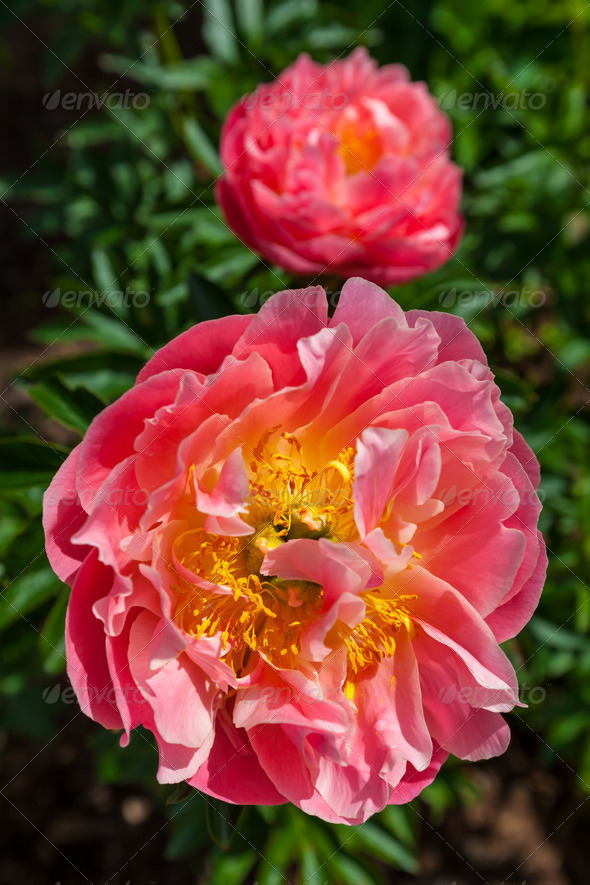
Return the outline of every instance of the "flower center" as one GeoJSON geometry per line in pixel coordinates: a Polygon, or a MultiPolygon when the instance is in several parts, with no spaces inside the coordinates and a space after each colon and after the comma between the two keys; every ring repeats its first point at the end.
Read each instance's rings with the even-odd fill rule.
{"type": "Polygon", "coordinates": [[[327,538],[334,541],[351,541],[358,537],[353,517],[354,450],[349,446],[320,471],[311,471],[306,467],[299,441],[291,434],[283,433],[272,451],[264,438],[255,450],[250,466],[251,476],[248,514],[245,519],[258,532],[251,544],[267,552],[258,535],[269,537],[267,529],[273,528],[279,543],[298,538],[327,538]]]}
{"type": "Polygon", "coordinates": [[[374,167],[382,156],[383,151],[379,131],[374,127],[360,129],[357,121],[351,121],[346,123],[337,135],[340,142],[339,151],[344,161],[348,174],[354,174],[362,170],[369,171],[374,167]]]}
{"type": "MultiPolygon", "coordinates": [[[[266,554],[281,545],[298,538],[321,539],[345,543],[359,540],[353,516],[354,449],[347,447],[321,471],[308,470],[298,440],[287,432],[277,437],[274,427],[260,442],[249,465],[250,493],[246,501],[248,509],[243,518],[255,530],[251,536],[229,537],[192,529],[179,536],[174,543],[174,555],[182,570],[170,566],[179,582],[173,586],[178,596],[177,620],[184,631],[195,638],[220,636],[226,661],[238,676],[245,676],[256,666],[259,652],[278,668],[297,669],[305,629],[320,617],[324,604],[323,588],[320,584],[263,575],[260,570],[266,554]]],[[[367,615],[361,624],[353,628],[339,622],[327,633],[326,644],[336,650],[346,646],[351,678],[368,666],[393,653],[395,646],[394,634],[402,627],[409,627],[409,618],[402,597],[395,597],[386,589],[363,593],[367,615]]]]}

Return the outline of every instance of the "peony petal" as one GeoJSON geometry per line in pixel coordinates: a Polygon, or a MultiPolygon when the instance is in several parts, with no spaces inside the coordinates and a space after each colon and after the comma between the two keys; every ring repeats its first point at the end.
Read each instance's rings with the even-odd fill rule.
{"type": "Polygon", "coordinates": [[[251,316],[235,315],[197,324],[178,336],[158,351],[140,372],[136,383],[141,383],[153,376],[157,376],[170,370],[191,370],[206,375],[217,371],[226,356],[232,353],[235,342],[245,331],[252,320],[251,316]]]}
{"type": "Polygon", "coordinates": [[[81,529],[86,519],[87,514],[81,505],[77,490],[78,465],[81,447],[79,444],[70,454],[57,472],[43,498],[43,525],[45,533],[46,552],[52,567],[60,579],[66,583],[71,583],[84,560],[90,551],[90,546],[83,548],[73,545],[71,539],[74,534],[81,529]]]}
{"type": "Polygon", "coordinates": [[[365,430],[357,442],[357,453],[355,459],[355,476],[353,489],[354,497],[354,513],[356,525],[362,538],[376,528],[391,497],[398,463],[409,435],[403,428],[397,431],[372,427],[365,430]]]}
{"type": "Polygon", "coordinates": [[[67,672],[83,712],[107,728],[123,728],[123,723],[113,696],[113,687],[106,655],[106,638],[100,623],[92,612],[92,605],[98,599],[108,594],[113,580],[113,570],[99,562],[97,552],[93,550],[86,558],[75,579],[66,617],[66,642],[67,672]]]}

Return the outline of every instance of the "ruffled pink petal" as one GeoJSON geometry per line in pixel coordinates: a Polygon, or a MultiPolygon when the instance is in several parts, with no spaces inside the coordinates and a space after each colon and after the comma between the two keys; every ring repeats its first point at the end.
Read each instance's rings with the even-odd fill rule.
{"type": "Polygon", "coordinates": [[[120,545],[123,540],[136,531],[146,506],[146,497],[139,488],[135,474],[133,457],[126,459],[115,467],[98,491],[91,511],[83,525],[72,538],[72,542],[83,547],[92,546],[98,548],[100,561],[113,567],[123,582],[130,582],[129,574],[132,567],[126,554],[120,545]]]}
{"type": "Polygon", "coordinates": [[[61,580],[70,584],[85,558],[90,551],[90,547],[82,548],[71,543],[72,535],[81,529],[86,519],[86,513],[80,503],[77,487],[78,464],[81,446],[79,444],[70,454],[57,472],[44,496],[43,503],[43,525],[45,533],[46,550],[51,566],[61,580]]]}
{"type": "Polygon", "coordinates": [[[318,540],[306,539],[294,539],[268,552],[260,569],[262,574],[286,579],[311,581],[322,585],[324,589],[324,599],[328,605],[335,601],[344,593],[358,595],[368,586],[373,576],[372,568],[360,549],[348,544],[336,544],[323,538],[318,540]]]}
{"type": "Polygon", "coordinates": [[[207,757],[197,771],[188,781],[194,787],[216,798],[235,804],[257,804],[270,805],[283,804],[288,800],[278,791],[274,780],[251,747],[247,734],[236,729],[222,718],[218,717],[214,741],[207,757]]]}
{"type": "Polygon", "coordinates": [[[461,758],[473,761],[502,754],[507,747],[510,737],[509,728],[500,714],[477,706],[479,687],[469,680],[469,673],[458,671],[450,655],[432,655],[424,663],[420,654],[420,675],[425,716],[432,737],[447,751],[461,758]]]}
{"type": "Polygon", "coordinates": [[[537,538],[539,547],[538,552],[538,558],[532,574],[516,596],[512,597],[508,602],[504,603],[486,617],[486,622],[495,635],[497,641],[501,643],[516,636],[528,622],[538,603],[545,580],[548,561],[545,545],[542,535],[538,531],[537,538]]]}
{"type": "Polygon", "coordinates": [[[158,409],[174,402],[181,379],[175,372],[164,372],[147,379],[143,384],[137,384],[104,410],[92,421],[80,450],[78,469],[79,476],[78,487],[84,509],[90,512],[97,493],[114,468],[134,451],[134,444],[144,427],[144,422],[152,417],[158,409]]]}
{"type": "Polygon", "coordinates": [[[157,628],[164,629],[155,617],[146,612],[135,620],[131,630],[129,647],[130,669],[135,681],[153,712],[155,724],[159,733],[167,743],[198,749],[212,741],[214,714],[220,700],[219,690],[187,656],[181,655],[153,670],[150,651],[154,643],[159,638],[157,628]]]}
{"type": "Polygon", "coordinates": [[[348,326],[353,336],[353,345],[356,346],[366,334],[370,332],[377,323],[386,318],[392,317],[399,325],[407,326],[406,315],[396,302],[379,286],[359,277],[355,277],[347,280],[343,285],[337,307],[330,322],[331,327],[341,323],[348,326]]]}
{"type": "Polygon", "coordinates": [[[233,720],[236,727],[251,730],[258,726],[268,723],[297,726],[318,733],[324,733],[328,741],[346,732],[352,726],[352,716],[341,690],[335,686],[327,687],[317,679],[309,679],[297,671],[277,671],[267,665],[256,684],[239,692],[235,702],[233,720]]]}
{"type": "Polygon", "coordinates": [[[407,430],[401,429],[396,431],[383,428],[372,427],[366,429],[357,441],[357,451],[355,459],[355,475],[353,489],[355,522],[362,538],[377,527],[390,500],[398,463],[408,438],[407,430]]]}
{"type": "Polygon", "coordinates": [[[137,383],[141,383],[149,378],[171,370],[186,369],[206,375],[217,371],[226,356],[231,353],[236,342],[244,332],[252,320],[250,316],[235,315],[197,324],[175,338],[156,353],[139,373],[137,383]]]}
{"type": "MultiPolygon", "coordinates": [[[[481,686],[496,693],[496,697],[511,707],[518,702],[516,677],[512,665],[497,643],[490,629],[472,606],[447,584],[422,569],[406,581],[401,592],[406,593],[414,592],[417,596],[407,603],[412,619],[421,626],[425,633],[436,642],[428,644],[428,655],[444,657],[449,648],[465,666],[481,686]]],[[[420,643],[416,642],[415,648],[421,665],[423,658],[420,643]]]]}
{"type": "MultiPolygon", "coordinates": [[[[276,788],[285,798],[309,814],[314,814],[329,822],[348,823],[349,819],[339,815],[330,807],[321,794],[314,786],[311,775],[304,756],[282,727],[267,724],[259,727],[250,734],[250,741],[262,767],[276,788]]],[[[308,754],[313,751],[307,749],[308,754]]]]}
{"type": "Polygon", "coordinates": [[[300,339],[313,335],[327,325],[327,302],[324,290],[319,285],[300,290],[287,290],[276,294],[266,302],[245,330],[234,349],[234,354],[241,359],[253,352],[258,353],[268,364],[271,368],[276,388],[303,381],[301,367],[294,358],[300,339]]]}
{"type": "Polygon", "coordinates": [[[513,585],[524,556],[527,540],[524,532],[515,527],[509,527],[500,520],[509,518],[510,510],[518,496],[511,482],[506,477],[498,476],[482,489],[467,490],[467,503],[450,517],[429,532],[420,532],[414,539],[415,548],[421,552],[423,566],[452,586],[484,617],[490,614],[502,601],[513,585]]]}
{"type": "Polygon", "coordinates": [[[388,800],[388,804],[404,804],[410,802],[420,794],[424,788],[432,783],[449,754],[434,742],[435,749],[430,764],[426,770],[418,771],[409,763],[404,774],[398,783],[392,786],[388,800]]]}
{"type": "Polygon", "coordinates": [[[101,624],[92,612],[92,605],[99,598],[108,594],[113,580],[113,570],[99,562],[96,551],[92,551],[86,558],[75,579],[66,617],[66,641],[67,673],[83,712],[107,728],[123,728],[123,723],[113,696],[113,686],[106,656],[105,635],[101,624]]]}
{"type": "Polygon", "coordinates": [[[437,363],[472,359],[487,365],[487,359],[482,347],[474,333],[469,329],[463,318],[447,313],[435,311],[411,310],[406,313],[407,323],[412,327],[422,320],[432,324],[440,338],[437,363]]]}

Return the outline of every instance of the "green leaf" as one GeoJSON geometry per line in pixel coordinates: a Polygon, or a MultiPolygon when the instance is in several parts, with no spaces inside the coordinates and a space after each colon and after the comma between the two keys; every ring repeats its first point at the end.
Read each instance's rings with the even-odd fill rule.
{"type": "Polygon", "coordinates": [[[195,792],[195,788],[194,788],[185,782],[180,783],[182,784],[177,785],[172,793],[166,798],[166,805],[169,806],[180,804],[187,801],[187,799],[194,797],[195,792]]]}
{"type": "Polygon", "coordinates": [[[297,853],[297,849],[293,841],[292,834],[289,827],[279,825],[271,831],[269,838],[265,844],[262,852],[263,858],[257,869],[257,877],[260,885],[282,885],[286,878],[285,874],[288,867],[297,853]]]}
{"type": "Polygon", "coordinates": [[[334,854],[326,863],[326,869],[331,873],[335,874],[334,879],[339,882],[354,883],[354,885],[382,885],[383,879],[373,871],[366,868],[359,862],[341,851],[334,854]]]}
{"type": "Polygon", "coordinates": [[[580,636],[568,630],[564,627],[560,625],[556,625],[536,614],[532,619],[527,628],[535,637],[539,641],[551,648],[567,651],[588,651],[590,648],[590,637],[580,636]]]}
{"type": "MultiPolygon", "coordinates": [[[[214,283],[231,282],[235,279],[243,276],[253,269],[260,261],[258,256],[242,244],[238,242],[235,247],[229,247],[218,252],[214,259],[202,266],[202,269],[214,283]]],[[[275,278],[276,289],[289,287],[282,275],[275,278]]]]}
{"type": "Polygon", "coordinates": [[[205,132],[196,119],[186,117],[183,122],[183,130],[187,145],[193,157],[197,162],[202,164],[213,176],[217,177],[222,171],[221,163],[217,152],[205,132]]]}
{"type": "Polygon", "coordinates": [[[48,564],[43,566],[31,569],[21,575],[10,583],[3,592],[0,598],[0,632],[31,612],[57,593],[63,586],[48,564]]]}
{"type": "MultiPolygon", "coordinates": [[[[141,220],[149,227],[165,232],[178,227],[188,227],[193,228],[195,242],[203,243],[207,247],[235,243],[235,237],[228,228],[220,215],[219,210],[215,207],[201,207],[186,209],[180,212],[177,210],[155,214],[148,214],[141,220]]],[[[157,300],[160,295],[159,291],[156,295],[157,300]]]]}
{"type": "Polygon", "coordinates": [[[271,9],[267,17],[266,24],[266,29],[268,34],[276,34],[291,29],[299,23],[311,20],[317,17],[318,11],[318,0],[290,0],[290,2],[277,4],[271,9]]]}
{"type": "Polygon", "coordinates": [[[98,247],[92,250],[91,259],[94,277],[98,288],[99,296],[104,296],[119,288],[119,283],[111,261],[105,249],[98,247]]]}
{"type": "MultiPolygon", "coordinates": [[[[107,366],[114,371],[133,374],[135,376],[147,358],[153,354],[153,350],[147,349],[143,352],[141,359],[132,354],[112,352],[93,352],[80,355],[69,359],[65,358],[54,362],[41,363],[31,366],[22,373],[21,377],[29,381],[45,380],[73,373],[102,371],[107,366]]],[[[106,326],[101,337],[103,341],[107,340],[107,329],[106,326]]]]}
{"type": "MultiPolygon", "coordinates": [[[[151,356],[153,352],[138,335],[125,323],[120,320],[105,315],[95,310],[88,310],[83,317],[84,322],[98,333],[101,340],[111,348],[136,354],[144,358],[151,356]]],[[[130,300],[140,306],[146,306],[150,299],[150,292],[134,292],[130,300]]]]}
{"type": "Polygon", "coordinates": [[[44,671],[51,674],[57,674],[63,671],[66,665],[65,648],[65,617],[70,594],[69,588],[64,588],[55,601],[47,617],[39,638],[39,643],[42,662],[44,671]]]}
{"type": "Polygon", "coordinates": [[[195,321],[200,322],[218,318],[235,313],[235,308],[223,290],[205,277],[193,272],[188,277],[189,298],[195,321]]]}
{"type": "Polygon", "coordinates": [[[108,369],[102,371],[82,373],[73,373],[62,376],[63,383],[71,390],[83,388],[89,391],[106,403],[111,403],[132,387],[135,381],[135,373],[114,372],[108,369]]]}
{"type": "Polygon", "coordinates": [[[10,489],[25,488],[36,485],[48,485],[68,453],[67,449],[56,445],[52,447],[38,440],[20,437],[13,437],[0,439],[0,489],[10,489]]]}
{"type": "Polygon", "coordinates": [[[21,526],[21,530],[5,553],[4,560],[7,574],[11,576],[18,576],[31,566],[39,567],[44,560],[42,557],[45,549],[45,537],[40,513],[29,518],[21,526]]]}
{"type": "Polygon", "coordinates": [[[190,797],[178,805],[167,803],[171,835],[167,843],[164,856],[166,860],[176,860],[193,856],[203,847],[210,847],[206,821],[206,800],[205,795],[192,788],[190,797]]]}
{"type": "Polygon", "coordinates": [[[302,845],[300,858],[302,885],[324,885],[325,878],[322,874],[325,869],[323,862],[319,860],[311,843],[307,842],[302,845]]]}
{"type": "Polygon", "coordinates": [[[205,42],[214,56],[231,65],[237,64],[239,57],[239,51],[231,9],[228,0],[204,0],[205,12],[202,34],[205,42]]]}
{"type": "Polygon", "coordinates": [[[26,518],[18,506],[11,501],[4,498],[0,498],[0,559],[3,558],[7,550],[15,539],[21,532],[26,521],[26,518]]]}
{"type": "Polygon", "coordinates": [[[230,804],[208,796],[207,799],[207,823],[209,834],[219,847],[225,851],[229,850],[230,844],[237,831],[236,825],[243,810],[242,806],[230,804]]]}
{"type": "Polygon", "coordinates": [[[250,48],[257,47],[261,44],[264,32],[264,5],[262,0],[236,0],[236,15],[240,30],[245,37],[250,48]]]}
{"type": "Polygon", "coordinates": [[[253,850],[248,850],[243,852],[234,854],[218,856],[215,858],[211,874],[207,879],[207,885],[243,885],[257,858],[257,853],[253,850]]]}
{"type": "Polygon", "coordinates": [[[56,377],[33,385],[29,389],[29,395],[49,417],[53,418],[65,426],[78,432],[83,435],[94,417],[105,408],[105,403],[87,390],[81,389],[70,391],[60,378],[56,377]]]}
{"type": "Polygon", "coordinates": [[[411,849],[415,847],[416,839],[415,830],[411,827],[417,823],[415,812],[412,811],[412,817],[410,817],[410,812],[408,806],[388,805],[380,814],[378,818],[379,822],[385,826],[392,834],[396,838],[407,847],[411,849]]]}
{"type": "Polygon", "coordinates": [[[203,55],[196,58],[164,66],[148,65],[133,59],[121,56],[108,54],[101,57],[101,65],[105,70],[130,77],[141,83],[154,86],[165,91],[172,90],[205,90],[214,78],[220,76],[220,68],[214,59],[203,55]]]}
{"type": "Polygon", "coordinates": [[[359,827],[350,842],[361,848],[372,857],[384,861],[411,873],[418,873],[418,860],[401,843],[376,824],[369,822],[359,827]]]}

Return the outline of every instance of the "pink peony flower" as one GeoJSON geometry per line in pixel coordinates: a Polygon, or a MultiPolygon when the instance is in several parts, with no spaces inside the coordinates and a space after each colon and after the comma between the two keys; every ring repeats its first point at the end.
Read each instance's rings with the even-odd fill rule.
{"type": "Polygon", "coordinates": [[[46,493],[44,516],[48,556],[58,576],[72,587],[67,618],[68,672],[83,711],[106,727],[124,729],[122,744],[139,724],[154,732],[159,747],[159,782],[186,781],[203,792],[233,803],[292,803],[327,820],[356,824],[391,803],[406,803],[431,782],[448,753],[474,761],[504,752],[510,732],[501,715],[518,703],[517,675],[498,643],[519,633],[538,602],[547,561],[538,530],[538,462],[514,427],[476,338],[455,315],[403,310],[374,284],[356,278],[346,283],[332,320],[322,288],[279,292],[254,316],[233,316],[196,325],[161,349],[140,373],[135,386],[96,418],[82,443],[71,453],[46,493]]]}
{"type": "Polygon", "coordinates": [[[461,171],[449,160],[450,123],[422,82],[410,83],[408,71],[401,65],[378,66],[364,48],[358,48],[347,58],[322,67],[303,54],[271,84],[263,84],[235,105],[226,119],[221,138],[221,158],[226,171],[217,186],[217,198],[233,231],[250,247],[294,274],[338,274],[344,277],[361,275],[383,285],[405,282],[444,264],[454,253],[463,228],[458,208],[461,192],[461,171]]]}

